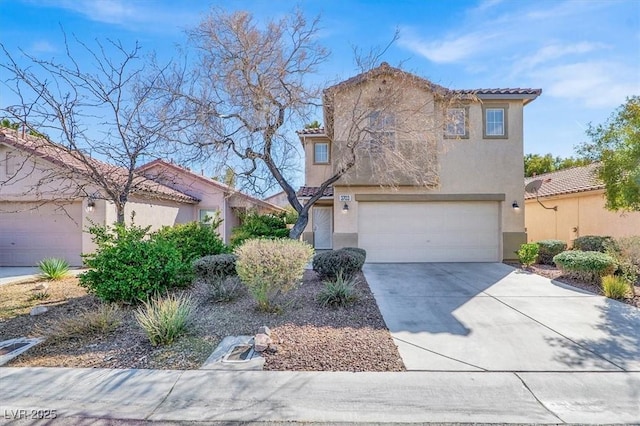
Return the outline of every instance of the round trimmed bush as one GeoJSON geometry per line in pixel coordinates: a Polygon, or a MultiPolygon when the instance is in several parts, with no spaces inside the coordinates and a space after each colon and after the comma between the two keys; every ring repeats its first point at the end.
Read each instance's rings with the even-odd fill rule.
{"type": "Polygon", "coordinates": [[[602,276],[611,275],[616,270],[617,266],[614,258],[607,254],[595,251],[586,251],[572,250],[570,251],[565,251],[555,256],[553,260],[564,273],[574,276],[577,278],[582,279],[599,284],[602,276]]]}
{"type": "Polygon", "coordinates": [[[583,251],[592,251],[604,253],[606,252],[607,247],[611,246],[615,243],[612,237],[608,236],[600,236],[588,235],[576,238],[573,243],[573,249],[583,251]]]}
{"type": "Polygon", "coordinates": [[[220,254],[216,255],[205,256],[196,260],[192,264],[193,272],[195,273],[196,277],[204,280],[219,279],[237,275],[236,270],[236,264],[237,256],[234,254],[220,254]]]}
{"type": "Polygon", "coordinates": [[[567,244],[563,241],[554,239],[545,240],[539,241],[537,243],[539,249],[537,262],[541,264],[553,265],[553,257],[567,250],[567,244]]]}
{"type": "Polygon", "coordinates": [[[355,247],[345,247],[340,250],[352,251],[350,252],[352,252],[360,254],[366,261],[366,250],[361,248],[355,247]]]}
{"type": "Polygon", "coordinates": [[[328,278],[336,278],[341,270],[345,279],[352,277],[356,273],[362,269],[365,259],[362,255],[353,251],[339,249],[317,254],[313,259],[313,270],[317,272],[320,276],[328,278]]]}

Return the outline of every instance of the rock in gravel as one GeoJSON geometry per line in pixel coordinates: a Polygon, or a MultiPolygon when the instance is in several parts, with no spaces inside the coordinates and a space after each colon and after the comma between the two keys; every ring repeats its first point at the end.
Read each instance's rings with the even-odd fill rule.
{"type": "Polygon", "coordinates": [[[44,306],[35,306],[35,307],[31,309],[30,314],[32,316],[34,316],[42,314],[48,311],[48,308],[44,306]]]}
{"type": "Polygon", "coordinates": [[[45,283],[42,283],[37,285],[30,291],[34,292],[41,291],[47,291],[49,287],[49,284],[45,283]]]}
{"type": "Polygon", "coordinates": [[[271,331],[269,327],[262,325],[264,326],[259,327],[258,332],[258,334],[266,334],[267,336],[271,336],[271,331]]]}
{"type": "Polygon", "coordinates": [[[259,333],[255,335],[254,342],[254,350],[257,352],[262,352],[266,350],[272,342],[270,337],[267,335],[263,333],[259,333]]]}
{"type": "Polygon", "coordinates": [[[273,354],[277,353],[278,349],[276,345],[271,344],[267,349],[267,352],[271,354],[273,354]]]}

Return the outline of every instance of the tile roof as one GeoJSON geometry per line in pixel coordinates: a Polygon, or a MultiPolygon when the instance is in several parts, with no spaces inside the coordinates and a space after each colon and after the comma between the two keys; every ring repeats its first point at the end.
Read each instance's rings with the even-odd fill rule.
{"type": "MultiPolygon", "coordinates": [[[[536,180],[542,180],[543,182],[538,192],[538,197],[544,197],[602,189],[606,186],[596,177],[596,169],[600,163],[594,163],[585,166],[577,167],[548,173],[525,179],[525,186],[529,183],[536,180]]],[[[535,192],[531,193],[525,191],[525,199],[532,199],[536,198],[535,192]]]]}
{"type": "MultiPolygon", "coordinates": [[[[298,190],[297,195],[299,197],[311,197],[319,191],[320,187],[313,187],[303,186],[298,190]]],[[[334,194],[333,187],[329,186],[324,191],[322,197],[333,197],[334,194]]]]}
{"type": "MultiPolygon", "coordinates": [[[[128,176],[128,170],[87,156],[83,157],[78,151],[70,150],[63,146],[49,141],[43,138],[26,135],[20,137],[16,131],[0,131],[0,142],[47,161],[84,177],[94,184],[102,186],[96,179],[92,178],[98,172],[108,186],[117,187],[124,184],[128,176]]],[[[198,199],[156,182],[136,173],[134,176],[132,194],[142,194],[159,198],[192,203],[198,203],[198,199]]]]}
{"type": "Polygon", "coordinates": [[[455,89],[450,91],[457,94],[464,94],[487,95],[533,95],[538,96],[542,93],[542,89],[520,88],[495,88],[491,89],[455,89]]]}
{"type": "MultiPolygon", "coordinates": [[[[137,168],[136,172],[144,175],[146,171],[155,167],[161,167],[165,169],[170,169],[174,172],[184,174],[199,180],[219,189],[231,196],[238,196],[257,204],[277,210],[283,210],[283,208],[267,201],[263,200],[257,198],[239,191],[223,183],[203,175],[195,173],[186,167],[160,159],[156,159],[137,168]]],[[[153,179],[152,175],[148,175],[150,179],[153,179]]],[[[168,182],[167,185],[171,185],[168,182]]]]}
{"type": "Polygon", "coordinates": [[[324,127],[319,127],[321,128],[307,128],[297,131],[297,134],[302,135],[324,135],[325,131],[324,127]]]}

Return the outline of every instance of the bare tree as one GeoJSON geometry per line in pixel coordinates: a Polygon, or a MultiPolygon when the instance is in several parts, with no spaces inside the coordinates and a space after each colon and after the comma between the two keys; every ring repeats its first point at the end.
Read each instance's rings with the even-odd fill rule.
{"type": "Polygon", "coordinates": [[[64,182],[71,196],[82,194],[111,201],[115,205],[118,222],[124,222],[126,204],[131,194],[138,191],[149,191],[158,186],[134,172],[143,160],[161,155],[161,147],[167,147],[165,129],[171,116],[170,105],[158,103],[153,88],[166,68],[156,67],[151,74],[147,68],[138,43],[129,49],[117,41],[97,42],[93,48],[74,37],[72,44],[64,34],[65,54],[61,61],[41,59],[21,51],[19,59],[0,44],[6,60],[0,66],[9,76],[5,83],[17,99],[15,104],[2,107],[3,114],[23,127],[22,139],[34,155],[41,155],[43,151],[58,157],[61,163],[71,163],[57,171],[51,170],[35,183],[33,190],[37,192],[52,182],[64,182]],[[87,59],[91,66],[80,65],[80,58],[87,59]],[[87,193],[89,187],[98,188],[98,193],[87,193]],[[30,137],[25,134],[38,135],[47,134],[46,138],[30,137]]]}
{"type": "MultiPolygon", "coordinates": [[[[190,39],[198,54],[190,73],[182,69],[172,78],[163,82],[171,102],[180,104],[182,127],[190,126],[190,133],[186,140],[199,156],[209,154],[226,163],[236,162],[234,170],[254,185],[274,180],[284,191],[290,204],[298,213],[298,220],[290,232],[290,238],[299,238],[308,222],[310,209],[333,183],[348,184],[368,176],[374,182],[393,186],[409,179],[413,184],[437,186],[437,171],[434,164],[437,149],[435,135],[440,135],[445,118],[435,106],[436,102],[450,102],[454,97],[445,89],[391,67],[379,67],[325,90],[323,100],[325,127],[334,151],[331,173],[304,204],[300,202],[291,183],[292,160],[299,147],[298,137],[291,138],[291,127],[301,129],[309,121],[309,112],[320,106],[321,91],[309,84],[309,80],[329,54],[318,42],[319,20],[307,21],[300,11],[263,25],[246,12],[227,13],[216,8],[190,34],[190,39]],[[413,90],[411,83],[436,94],[430,97],[413,96],[411,104],[404,101],[413,90]],[[366,83],[376,80],[375,88],[366,83]],[[416,117],[425,118],[416,123],[416,117]]],[[[358,66],[366,66],[379,58],[380,53],[373,52],[358,62],[358,66]]]]}

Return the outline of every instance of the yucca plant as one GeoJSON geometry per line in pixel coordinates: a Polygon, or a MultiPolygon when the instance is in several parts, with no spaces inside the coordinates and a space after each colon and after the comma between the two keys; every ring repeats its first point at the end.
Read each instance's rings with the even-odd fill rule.
{"type": "Polygon", "coordinates": [[[59,280],[63,279],[67,277],[69,273],[69,264],[64,259],[56,258],[45,258],[39,262],[38,266],[40,270],[43,277],[49,280],[59,280]]]}
{"type": "Polygon", "coordinates": [[[135,314],[136,320],[143,329],[153,346],[170,344],[187,329],[191,322],[194,309],[194,304],[189,297],[172,295],[162,297],[155,297],[145,302],[138,309],[135,314]]]}
{"type": "Polygon", "coordinates": [[[324,287],[318,295],[318,301],[322,306],[329,307],[343,307],[353,303],[357,298],[355,288],[356,280],[353,276],[345,279],[342,271],[339,271],[335,280],[324,281],[324,287]]]}
{"type": "Polygon", "coordinates": [[[618,300],[623,299],[630,293],[631,287],[628,281],[622,277],[614,276],[610,275],[602,278],[602,286],[603,294],[607,297],[618,300]]]}

